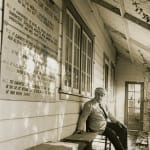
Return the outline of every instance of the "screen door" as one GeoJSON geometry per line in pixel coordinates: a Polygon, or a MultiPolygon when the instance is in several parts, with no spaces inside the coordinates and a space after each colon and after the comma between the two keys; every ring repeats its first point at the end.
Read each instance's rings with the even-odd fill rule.
{"type": "Polygon", "coordinates": [[[143,83],[131,82],[126,82],[125,94],[126,100],[126,107],[125,112],[126,110],[125,114],[126,114],[125,116],[126,120],[125,120],[129,130],[141,130],[143,125],[143,87],[144,89],[143,83]]]}

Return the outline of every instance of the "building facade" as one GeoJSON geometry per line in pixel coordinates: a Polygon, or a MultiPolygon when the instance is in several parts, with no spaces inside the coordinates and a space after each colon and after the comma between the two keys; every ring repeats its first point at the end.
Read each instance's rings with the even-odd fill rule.
{"type": "MultiPolygon", "coordinates": [[[[12,0],[0,0],[0,8],[1,54],[1,81],[0,104],[0,149],[11,150],[16,150],[25,149],[49,141],[58,141],[63,138],[72,134],[76,129],[77,124],[80,111],[84,103],[93,97],[93,92],[96,87],[103,87],[107,90],[106,101],[112,114],[124,123],[125,115],[125,96],[124,92],[125,88],[125,81],[133,80],[136,81],[147,82],[149,75],[145,73],[142,67],[131,66],[128,60],[120,58],[116,53],[103,22],[97,10],[96,4],[90,1],[78,0],[57,0],[53,1],[45,0],[12,0]],[[137,78],[135,78],[136,72],[141,72],[137,78]]],[[[144,119],[147,123],[145,126],[149,131],[148,114],[144,119]]],[[[143,107],[145,113],[149,110],[147,107],[143,107]]],[[[145,100],[145,105],[147,106],[148,100],[145,100]]],[[[146,90],[144,94],[146,98],[146,90]]]]}

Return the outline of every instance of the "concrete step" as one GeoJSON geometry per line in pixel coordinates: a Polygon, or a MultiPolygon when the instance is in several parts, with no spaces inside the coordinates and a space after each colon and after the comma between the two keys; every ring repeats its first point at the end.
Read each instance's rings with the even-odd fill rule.
{"type": "Polygon", "coordinates": [[[87,145],[86,143],[80,142],[75,143],[67,142],[55,142],[57,143],[51,142],[46,142],[48,143],[44,143],[28,149],[26,150],[83,150],[87,145]]]}

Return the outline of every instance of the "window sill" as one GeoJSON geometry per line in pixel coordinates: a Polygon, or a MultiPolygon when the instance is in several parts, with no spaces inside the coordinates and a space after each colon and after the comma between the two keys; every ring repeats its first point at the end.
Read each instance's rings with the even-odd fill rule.
{"type": "MultiPolygon", "coordinates": [[[[75,98],[76,100],[75,101],[82,101],[86,99],[87,100],[87,99],[92,99],[92,97],[85,96],[81,94],[73,93],[73,92],[66,91],[62,89],[59,90],[59,93],[61,95],[61,99],[64,99],[64,98],[62,98],[62,97],[65,97],[63,95],[66,95],[68,100],[73,100],[75,98]],[[77,97],[78,97],[78,100],[77,97]],[[73,97],[75,97],[73,98],[73,97]]],[[[66,99],[66,98],[65,98],[66,99]]]]}

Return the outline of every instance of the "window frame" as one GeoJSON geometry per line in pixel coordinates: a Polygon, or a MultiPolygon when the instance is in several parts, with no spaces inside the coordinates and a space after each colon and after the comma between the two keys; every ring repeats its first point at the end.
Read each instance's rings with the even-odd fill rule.
{"type": "MultiPolygon", "coordinates": [[[[82,95],[84,97],[91,97],[92,95],[93,72],[93,54],[94,52],[93,47],[94,39],[94,35],[85,23],[73,5],[70,0],[63,0],[63,8],[62,19],[63,23],[62,28],[62,54],[61,71],[61,82],[60,91],[62,91],[69,94],[78,95],[82,95]],[[74,21],[79,25],[81,30],[80,33],[80,47],[79,52],[80,62],[79,79],[79,88],[77,89],[73,88],[73,83],[71,83],[71,87],[70,88],[66,86],[64,81],[65,73],[65,65],[66,49],[65,45],[67,41],[66,40],[66,28],[67,24],[66,22],[66,18],[68,11],[71,17],[72,16],[74,21]],[[81,88],[81,79],[82,81],[81,75],[82,69],[81,65],[82,58],[81,53],[82,55],[82,36],[83,32],[85,32],[87,36],[91,41],[91,48],[92,52],[91,61],[91,71],[90,92],[87,92],[87,88],[86,88],[86,92],[83,92],[81,88]]],[[[72,79],[71,79],[73,82],[73,75],[74,73],[72,72],[72,79]]],[[[73,60],[72,63],[73,65],[73,60]]],[[[73,68],[72,70],[74,70],[73,68]]],[[[85,86],[87,87],[87,85],[85,86]]],[[[74,66],[73,67],[74,69],[74,66]]]]}
{"type": "MultiPolygon", "coordinates": [[[[73,25],[72,23],[73,26],[72,31],[72,39],[70,39],[68,35],[65,34],[65,40],[69,40],[67,41],[66,41],[64,45],[67,46],[69,46],[66,44],[70,43],[71,40],[72,46],[71,44],[71,49],[72,53],[71,51],[71,56],[69,55],[71,58],[71,62],[65,60],[64,62],[65,64],[65,68],[66,66],[67,61],[68,63],[69,66],[70,64],[71,68],[71,80],[70,78],[71,82],[70,84],[72,87],[67,86],[64,82],[64,88],[68,90],[67,91],[71,92],[72,91],[74,93],[79,93],[79,88],[78,90],[74,88],[74,82],[73,84],[74,79],[73,76],[75,64],[74,62],[75,58],[74,52],[75,54],[75,48],[74,46],[76,45],[75,40],[75,36],[74,38],[75,34],[75,26],[77,26],[79,30],[80,27],[80,31],[81,29],[81,27],[80,26],[69,11],[70,10],[66,10],[66,16],[67,16],[72,19],[73,23],[72,21],[73,25]]],[[[66,47],[64,47],[65,54],[64,59],[65,57],[66,59],[67,54],[66,56],[66,47]]],[[[80,50],[81,41],[78,46],[79,50],[80,50]]],[[[80,69],[80,61],[79,63],[79,71],[80,69]]],[[[80,81],[80,74],[79,76],[79,80],[78,84],[80,81]]],[[[79,59],[80,57],[80,52],[79,54],[79,59]]],[[[81,35],[81,31],[80,32],[81,35]]],[[[66,75],[66,72],[65,73],[66,75]]]]}

